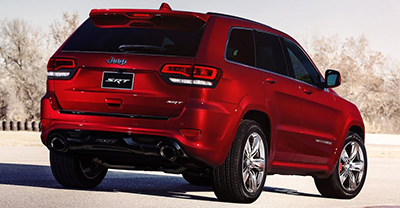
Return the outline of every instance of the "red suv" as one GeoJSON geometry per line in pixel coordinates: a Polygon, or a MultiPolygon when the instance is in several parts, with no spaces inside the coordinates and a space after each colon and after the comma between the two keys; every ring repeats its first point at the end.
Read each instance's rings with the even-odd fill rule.
{"type": "Polygon", "coordinates": [[[295,40],[286,34],[263,24],[232,16],[214,13],[201,13],[174,11],[164,3],[159,10],[115,9],[95,9],[90,12],[90,18],[83,23],[55,53],[48,62],[47,92],[42,101],[42,142],[49,148],[52,171],[57,181],[65,187],[82,188],[92,188],[101,183],[108,169],[150,170],[181,174],[189,183],[199,185],[212,185],[218,200],[235,202],[254,202],[262,192],[267,174],[309,175],[314,177],[317,188],[324,197],[353,198],[360,192],[365,180],[367,168],[367,158],[364,143],[364,127],[362,119],[356,106],[338,96],[331,88],[340,85],[340,74],[333,70],[327,70],[324,79],[309,57],[295,40]]]}

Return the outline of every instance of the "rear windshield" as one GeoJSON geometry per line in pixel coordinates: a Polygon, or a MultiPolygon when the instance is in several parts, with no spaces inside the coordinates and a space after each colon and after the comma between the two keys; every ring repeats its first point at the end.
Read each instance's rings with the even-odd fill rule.
{"type": "Polygon", "coordinates": [[[132,27],[126,28],[115,27],[111,28],[96,27],[89,18],[83,24],[73,35],[63,47],[61,51],[75,51],[98,52],[109,52],[130,53],[153,54],[195,57],[204,30],[205,24],[200,28],[195,30],[169,29],[145,28],[132,27]]]}

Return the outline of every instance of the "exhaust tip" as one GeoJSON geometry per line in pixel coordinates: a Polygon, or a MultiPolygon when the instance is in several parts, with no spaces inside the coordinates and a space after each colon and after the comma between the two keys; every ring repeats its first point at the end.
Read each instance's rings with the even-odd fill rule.
{"type": "Polygon", "coordinates": [[[167,145],[160,147],[160,154],[163,158],[168,160],[172,162],[176,160],[177,158],[177,152],[176,148],[173,147],[168,145],[167,145]]]}
{"type": "Polygon", "coordinates": [[[57,135],[58,136],[55,136],[51,139],[50,146],[52,149],[58,152],[60,152],[64,153],[68,150],[65,140],[61,137],[57,135]]]}

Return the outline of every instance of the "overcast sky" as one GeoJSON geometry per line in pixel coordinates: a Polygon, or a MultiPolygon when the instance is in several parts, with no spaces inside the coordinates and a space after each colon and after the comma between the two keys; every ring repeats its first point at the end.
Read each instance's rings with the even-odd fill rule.
{"type": "MultiPolygon", "coordinates": [[[[357,37],[363,34],[369,39],[372,49],[393,57],[399,60],[400,56],[400,17],[400,0],[203,0],[199,1],[191,0],[164,0],[175,10],[206,12],[210,11],[224,13],[239,16],[257,21],[271,26],[287,33],[300,41],[307,35],[311,36],[315,34],[330,35],[338,34],[341,38],[352,37],[357,37]]],[[[23,18],[46,30],[55,19],[61,19],[61,13],[65,11],[70,12],[78,12],[82,21],[87,18],[91,8],[137,8],[158,9],[163,0],[104,0],[1,0],[0,19],[23,18]]]]}

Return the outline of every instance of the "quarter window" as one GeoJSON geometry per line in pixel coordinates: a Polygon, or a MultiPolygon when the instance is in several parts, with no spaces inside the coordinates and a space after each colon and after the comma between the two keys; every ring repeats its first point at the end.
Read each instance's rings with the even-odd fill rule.
{"type": "Polygon", "coordinates": [[[236,29],[232,29],[230,35],[228,44],[226,52],[226,57],[228,60],[240,63],[251,66],[255,66],[254,44],[253,31],[251,30],[234,28],[236,29]]]}
{"type": "Polygon", "coordinates": [[[277,73],[281,74],[286,75],[287,73],[286,67],[282,50],[279,39],[278,37],[267,33],[256,32],[256,38],[257,60],[257,67],[263,69],[277,73]]]}
{"type": "Polygon", "coordinates": [[[310,84],[317,85],[321,80],[320,74],[317,72],[313,65],[309,60],[307,57],[300,48],[293,43],[289,41],[286,41],[287,48],[291,63],[291,64],[293,70],[294,78],[310,84]]]}

